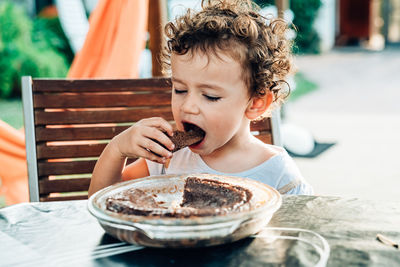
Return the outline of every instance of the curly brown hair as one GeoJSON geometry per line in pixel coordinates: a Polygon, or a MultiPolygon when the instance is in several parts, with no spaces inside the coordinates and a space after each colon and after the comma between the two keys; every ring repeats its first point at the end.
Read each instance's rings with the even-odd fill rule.
{"type": "Polygon", "coordinates": [[[287,24],[283,19],[264,17],[258,13],[259,9],[251,0],[202,0],[202,10],[198,12],[188,9],[186,14],[176,18],[174,22],[167,23],[165,27],[165,33],[167,37],[167,44],[164,48],[161,58],[164,73],[170,73],[170,59],[172,53],[181,55],[195,51],[201,51],[205,54],[212,53],[217,56],[220,51],[226,53],[243,66],[243,77],[249,89],[250,97],[266,95],[266,90],[273,92],[275,101],[284,99],[289,94],[289,88],[285,80],[292,68],[292,59],[291,50],[292,42],[287,39],[285,35],[288,28],[287,24]]]}

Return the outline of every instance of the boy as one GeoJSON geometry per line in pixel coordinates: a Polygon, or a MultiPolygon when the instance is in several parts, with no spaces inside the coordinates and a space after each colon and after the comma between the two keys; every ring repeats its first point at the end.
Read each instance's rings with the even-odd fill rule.
{"type": "Polygon", "coordinates": [[[285,78],[291,70],[290,42],[285,38],[286,22],[279,20],[267,20],[256,12],[251,1],[202,1],[202,11],[194,13],[189,10],[186,14],[167,24],[165,30],[168,40],[162,58],[165,71],[171,71],[172,89],[172,110],[177,129],[183,131],[197,126],[205,132],[205,136],[200,142],[175,152],[173,157],[171,151],[175,146],[167,135],[173,136],[172,126],[162,118],[150,118],[142,120],[112,139],[103,152],[95,166],[89,191],[90,195],[102,188],[120,181],[159,174],[208,173],[231,175],[251,178],[268,184],[284,194],[313,194],[312,188],[303,178],[294,162],[283,148],[266,144],[254,137],[250,131],[250,122],[262,116],[275,104],[285,97],[282,87],[285,78]],[[140,157],[133,163],[125,167],[126,157],[140,157]],[[170,162],[166,168],[167,158],[170,162]]]}

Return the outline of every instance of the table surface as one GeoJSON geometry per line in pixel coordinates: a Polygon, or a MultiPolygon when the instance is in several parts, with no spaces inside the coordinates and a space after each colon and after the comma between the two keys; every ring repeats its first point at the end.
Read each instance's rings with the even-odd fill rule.
{"type": "MultiPolygon", "coordinates": [[[[162,249],[144,248],[120,242],[105,233],[95,218],[91,216],[87,210],[87,201],[67,201],[59,202],[25,203],[0,209],[0,266],[61,266],[65,265],[92,266],[174,266],[182,265],[199,266],[279,266],[283,264],[287,266],[311,266],[318,261],[318,256],[310,246],[302,242],[286,240],[277,240],[272,242],[260,237],[248,238],[229,244],[214,247],[190,249],[162,249]]],[[[322,235],[329,243],[331,251],[327,266],[400,266],[400,250],[377,241],[375,236],[379,233],[400,242],[400,202],[383,202],[346,198],[319,196],[283,196],[282,206],[274,215],[268,226],[275,227],[292,227],[312,230],[322,235]]]]}

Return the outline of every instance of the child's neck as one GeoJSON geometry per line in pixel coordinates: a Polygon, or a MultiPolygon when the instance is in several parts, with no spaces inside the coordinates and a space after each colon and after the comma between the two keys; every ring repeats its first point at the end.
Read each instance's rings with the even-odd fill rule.
{"type": "Polygon", "coordinates": [[[265,144],[253,136],[248,130],[238,135],[237,135],[222,147],[216,150],[210,154],[201,156],[204,162],[211,168],[218,171],[228,173],[235,173],[244,171],[256,166],[268,159],[268,158],[262,156],[265,150],[265,144]]]}

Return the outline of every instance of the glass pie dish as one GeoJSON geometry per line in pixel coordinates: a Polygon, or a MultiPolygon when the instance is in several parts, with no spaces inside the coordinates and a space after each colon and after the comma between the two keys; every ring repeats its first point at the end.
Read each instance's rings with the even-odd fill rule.
{"type": "Polygon", "coordinates": [[[205,174],[188,174],[184,175],[168,175],[152,176],[114,184],[97,192],[88,199],[88,210],[95,217],[106,232],[122,241],[138,245],[150,247],[158,247],[181,248],[210,246],[233,242],[257,233],[267,225],[275,211],[279,209],[282,201],[280,194],[272,187],[250,179],[228,176],[205,174]],[[123,191],[134,188],[139,189],[152,196],[166,207],[173,206],[182,201],[185,182],[188,177],[194,177],[202,179],[214,180],[245,188],[252,193],[247,209],[232,211],[225,214],[220,214],[205,216],[193,216],[182,218],[141,215],[130,215],[107,210],[106,203],[107,198],[123,191]]]}

